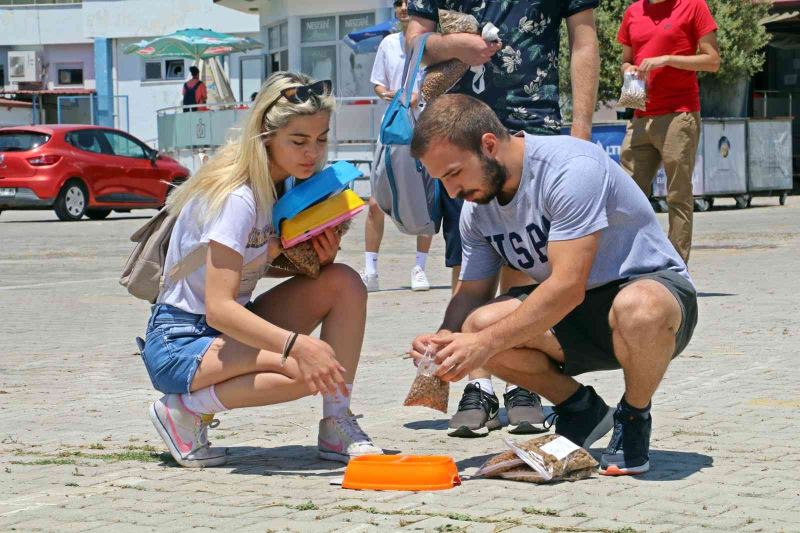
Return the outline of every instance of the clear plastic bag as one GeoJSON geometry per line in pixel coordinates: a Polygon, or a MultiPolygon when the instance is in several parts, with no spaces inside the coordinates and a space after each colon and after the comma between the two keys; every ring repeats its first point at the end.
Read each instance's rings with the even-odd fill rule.
{"type": "Polygon", "coordinates": [[[427,349],[425,355],[420,361],[418,365],[416,377],[403,404],[405,406],[421,406],[447,413],[449,397],[449,382],[445,382],[434,375],[438,367],[429,353],[427,349]]]}
{"type": "Polygon", "coordinates": [[[510,449],[491,458],[476,472],[476,476],[501,478],[542,484],[557,481],[571,481],[591,476],[597,464],[590,454],[564,437],[553,434],[538,437],[520,444],[504,439],[506,444],[510,449]]]}
{"type": "Polygon", "coordinates": [[[646,81],[638,77],[636,73],[630,72],[625,72],[623,84],[620,98],[618,102],[618,106],[640,110],[645,110],[647,101],[647,90],[646,81]]]}

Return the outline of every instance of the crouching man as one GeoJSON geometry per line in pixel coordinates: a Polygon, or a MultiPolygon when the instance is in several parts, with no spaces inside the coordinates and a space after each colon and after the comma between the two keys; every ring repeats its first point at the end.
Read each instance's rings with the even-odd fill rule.
{"type": "Polygon", "coordinates": [[[509,135],[490,107],[471,96],[453,94],[443,96],[429,104],[416,125],[411,151],[444,186],[449,196],[466,199],[460,222],[463,251],[461,282],[449,304],[439,332],[419,336],[412,342],[411,356],[422,357],[427,346],[433,348],[441,379],[457,382],[475,368],[485,368],[496,376],[542,395],[554,404],[556,432],[585,448],[615,429],[601,459],[601,473],[609,475],[639,474],[648,471],[652,398],[671,360],[687,346],[697,321],[696,291],[682,259],[661,231],[647,198],[626,173],[594,144],[566,136],[540,137],[525,134],[509,135]],[[614,410],[590,387],[582,385],[572,377],[586,372],[623,368],[626,391],[614,410]],[[502,264],[527,272],[539,285],[516,288],[494,299],[498,273],[502,264]]]}

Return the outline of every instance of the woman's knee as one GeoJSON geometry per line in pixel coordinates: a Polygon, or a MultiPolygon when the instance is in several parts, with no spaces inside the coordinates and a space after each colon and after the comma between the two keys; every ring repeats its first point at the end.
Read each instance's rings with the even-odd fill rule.
{"type": "Polygon", "coordinates": [[[350,303],[354,300],[366,302],[367,296],[367,291],[363,281],[358,273],[350,267],[341,263],[333,263],[322,268],[319,279],[324,291],[336,294],[337,298],[346,298],[350,303]]]}

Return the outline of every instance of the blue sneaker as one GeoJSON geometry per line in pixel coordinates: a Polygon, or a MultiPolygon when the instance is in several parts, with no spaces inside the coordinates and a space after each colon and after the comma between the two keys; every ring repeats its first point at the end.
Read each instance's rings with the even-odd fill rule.
{"type": "Polygon", "coordinates": [[[652,418],[649,413],[645,417],[619,404],[614,414],[614,431],[608,446],[601,457],[599,474],[610,476],[633,475],[645,473],[649,470],[649,446],[652,422],[652,418]]]}
{"type": "Polygon", "coordinates": [[[567,405],[561,404],[554,406],[556,433],[567,438],[577,445],[587,450],[596,441],[612,430],[614,409],[607,405],[591,386],[585,386],[583,396],[567,405]]]}

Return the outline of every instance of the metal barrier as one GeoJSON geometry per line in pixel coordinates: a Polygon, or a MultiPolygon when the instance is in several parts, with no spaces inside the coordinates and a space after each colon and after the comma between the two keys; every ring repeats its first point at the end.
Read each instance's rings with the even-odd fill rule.
{"type": "MultiPolygon", "coordinates": [[[[224,143],[239,136],[242,124],[250,110],[251,102],[235,102],[169,107],[157,111],[158,149],[174,155],[185,165],[194,171],[224,143]]],[[[367,180],[371,171],[372,161],[376,146],[381,118],[386,106],[379,98],[349,98],[336,98],[336,110],[331,120],[331,126],[328,157],[329,161],[346,160],[352,162],[362,169],[367,180]]]]}

